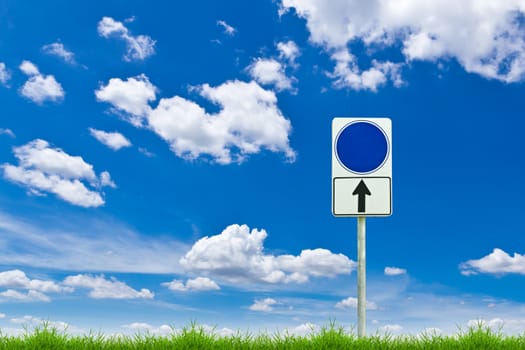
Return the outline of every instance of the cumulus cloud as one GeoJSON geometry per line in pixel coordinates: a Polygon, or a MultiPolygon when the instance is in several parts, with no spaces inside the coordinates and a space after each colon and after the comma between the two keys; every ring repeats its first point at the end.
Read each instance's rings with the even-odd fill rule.
{"type": "Polygon", "coordinates": [[[45,75],[41,74],[36,65],[29,61],[23,61],[19,68],[25,74],[29,76],[29,78],[20,89],[21,95],[38,104],[42,104],[46,101],[59,102],[63,100],[65,93],[60,83],[58,83],[53,75],[45,75]]]}
{"type": "Polygon", "coordinates": [[[53,292],[55,293],[64,291],[64,288],[51,281],[42,280],[34,279],[29,279],[25,273],[20,270],[16,269],[12,270],[0,272],[0,287],[5,288],[18,288],[23,289],[34,290],[44,292],[53,292]]]}
{"type": "Polygon", "coordinates": [[[185,284],[182,280],[174,280],[170,282],[163,283],[160,285],[164,286],[173,291],[181,292],[194,291],[198,291],[221,290],[217,283],[210,279],[206,277],[198,277],[194,279],[188,279],[185,284]]]}
{"type": "Polygon", "coordinates": [[[192,90],[219,107],[221,111],[214,113],[209,113],[199,104],[179,96],[168,98],[162,98],[155,108],[150,107],[149,102],[154,100],[156,88],[151,84],[146,76],[142,75],[125,81],[117,78],[111,79],[108,84],[95,92],[98,100],[110,103],[116,110],[126,113],[128,121],[137,126],[145,125],[168,143],[172,151],[181,158],[192,160],[203,157],[220,164],[228,164],[245,160],[248,155],[258,153],[263,149],[275,152],[283,152],[290,161],[295,160],[295,151],[289,146],[289,135],[291,131],[291,122],[283,116],[277,105],[277,98],[274,92],[266,90],[255,82],[229,81],[215,87],[205,84],[193,88],[192,90]]]}
{"type": "Polygon", "coordinates": [[[273,305],[279,304],[278,303],[275,299],[271,298],[264,298],[266,299],[259,300],[255,300],[254,304],[252,304],[249,308],[250,310],[255,311],[265,312],[269,312],[273,311],[273,305]]]}
{"type": "Polygon", "coordinates": [[[97,100],[103,102],[108,102],[118,111],[122,111],[126,113],[124,116],[131,124],[138,127],[143,125],[143,120],[152,112],[148,102],[156,100],[156,88],[144,74],[138,76],[129,78],[124,81],[118,78],[111,78],[106,86],[102,85],[95,93],[97,100]]]}
{"type": "Polygon", "coordinates": [[[3,85],[7,85],[8,82],[11,78],[11,74],[7,69],[5,63],[1,62],[0,63],[0,83],[3,85]]]}
{"type": "Polygon", "coordinates": [[[46,54],[54,56],[56,56],[62,59],[67,63],[71,64],[75,64],[75,58],[74,53],[66,49],[62,43],[58,42],[56,42],[49,44],[45,45],[42,47],[42,51],[46,54]]]}
{"type": "Polygon", "coordinates": [[[99,130],[93,128],[89,128],[90,134],[102,143],[115,151],[125,147],[129,147],[133,144],[124,136],[118,132],[107,132],[99,130]]]}
{"type": "Polygon", "coordinates": [[[89,296],[95,299],[136,299],[140,298],[147,299],[153,299],[154,295],[150,290],[143,288],[139,291],[132,288],[123,282],[119,281],[113,277],[108,280],[103,275],[95,276],[84,274],[78,274],[78,275],[66,277],[63,283],[64,285],[76,288],[85,288],[90,289],[89,296]]]}
{"type": "Polygon", "coordinates": [[[405,275],[407,272],[407,270],[405,269],[394,267],[385,267],[384,272],[385,275],[390,276],[405,275]]]}
{"type": "Polygon", "coordinates": [[[247,155],[258,153],[264,148],[274,152],[282,152],[292,161],[295,157],[295,152],[290,148],[288,138],[291,128],[290,121],[284,118],[277,105],[277,98],[272,91],[265,90],[253,81],[248,83],[236,80],[227,82],[215,87],[205,84],[195,89],[203,97],[222,108],[218,113],[208,113],[199,105],[194,102],[177,96],[167,99],[161,99],[158,106],[151,113],[148,117],[150,127],[159,135],[170,144],[172,151],[180,157],[191,160],[208,155],[212,157],[217,163],[224,164],[243,161],[247,155]]]}
{"type": "Polygon", "coordinates": [[[363,69],[351,51],[354,44],[361,43],[370,51],[369,55],[380,54],[383,48],[394,49],[399,48],[406,61],[432,61],[453,58],[468,72],[474,73],[486,78],[509,82],[515,82],[523,80],[525,72],[525,40],[522,26],[525,9],[521,0],[513,0],[495,3],[489,0],[471,0],[459,2],[452,0],[445,0],[438,2],[423,2],[416,0],[408,0],[400,2],[395,0],[375,0],[364,2],[348,0],[337,0],[328,2],[321,0],[281,0],[281,15],[293,8],[296,15],[306,20],[306,24],[310,33],[310,41],[324,49],[336,63],[336,68],[331,76],[335,79],[336,87],[375,90],[390,80],[399,85],[399,76],[391,71],[389,67],[396,67],[397,72],[404,63],[374,60],[371,67],[363,69]],[[344,59],[345,54],[353,59],[344,59]]]}
{"type": "Polygon", "coordinates": [[[40,195],[44,192],[52,193],[72,204],[84,207],[97,207],[104,204],[101,192],[97,189],[87,189],[85,181],[94,187],[107,186],[108,182],[104,178],[108,177],[109,173],[99,180],[91,164],[85,162],[82,157],[69,155],[59,148],[53,148],[46,140],[36,139],[22,146],[14,148],[14,154],[19,162],[18,166],[7,164],[0,165],[4,172],[4,177],[10,181],[27,187],[31,193],[40,195]]]}
{"type": "MultiPolygon", "coordinates": [[[[357,309],[358,303],[358,299],[354,297],[349,297],[347,298],[342,300],[335,305],[336,308],[343,309],[350,308],[357,309]]],[[[376,310],[378,309],[377,304],[368,300],[366,302],[366,309],[369,310],[376,310]]]]}
{"type": "Polygon", "coordinates": [[[234,34],[238,31],[236,29],[227,23],[223,20],[219,20],[215,23],[217,23],[217,25],[221,27],[226,35],[231,36],[236,35],[234,34]]]}
{"type": "Polygon", "coordinates": [[[511,273],[525,275],[525,256],[516,253],[512,256],[499,248],[495,248],[492,253],[480,259],[469,260],[460,264],[460,270],[463,275],[475,275],[481,273],[498,275],[511,273]]]}
{"type": "Polygon", "coordinates": [[[98,31],[99,35],[105,38],[116,37],[124,41],[127,47],[127,52],[124,58],[126,61],[139,60],[145,60],[146,58],[155,54],[155,45],[156,41],[151,38],[150,36],[144,35],[133,36],[123,23],[115,20],[110,17],[103,17],[98,24],[98,31]]]}
{"type": "Polygon", "coordinates": [[[289,67],[297,68],[295,60],[299,54],[299,50],[296,44],[292,41],[287,42],[281,42],[277,43],[277,49],[279,53],[278,57],[274,58],[257,58],[245,69],[254,80],[263,85],[269,85],[274,87],[278,91],[290,90],[293,94],[297,92],[293,85],[297,78],[287,76],[286,71],[289,67]]]}
{"type": "Polygon", "coordinates": [[[300,55],[300,51],[297,45],[294,41],[290,40],[286,42],[278,42],[277,44],[277,48],[279,52],[279,58],[282,60],[286,60],[290,65],[295,66],[295,62],[296,58],[300,55]]]}
{"type": "Polygon", "coordinates": [[[180,261],[181,265],[188,270],[198,273],[205,273],[215,276],[231,283],[300,283],[306,282],[312,277],[334,277],[341,274],[350,274],[357,264],[342,254],[335,254],[325,249],[303,250],[300,255],[273,255],[265,254],[263,244],[267,234],[265,230],[249,229],[248,225],[230,225],[221,233],[217,235],[203,238],[196,242],[180,261]]]}
{"type": "Polygon", "coordinates": [[[339,50],[330,56],[336,61],[335,70],[327,75],[334,79],[334,86],[340,88],[349,87],[355,90],[364,90],[377,91],[378,87],[382,86],[390,79],[395,86],[400,86],[404,83],[400,73],[401,64],[389,62],[380,62],[376,60],[372,60],[372,66],[366,70],[361,70],[357,64],[357,57],[344,50],[339,50]]]}
{"type": "Polygon", "coordinates": [[[24,60],[19,67],[20,70],[25,74],[30,76],[33,75],[39,75],[40,73],[37,66],[31,62],[26,60],[24,60]]]}
{"type": "Polygon", "coordinates": [[[14,269],[16,270],[11,270],[0,272],[0,288],[9,288],[5,291],[0,292],[0,296],[4,299],[14,299],[22,301],[41,301],[48,302],[52,299],[44,293],[51,293],[72,292],[71,288],[62,286],[52,281],[48,280],[30,279],[22,270],[14,269]]]}
{"type": "Polygon", "coordinates": [[[278,91],[288,90],[292,89],[293,80],[285,75],[285,67],[279,62],[273,59],[265,59],[259,58],[254,60],[247,68],[248,72],[252,77],[254,79],[261,84],[266,85],[274,85],[278,91]]]}

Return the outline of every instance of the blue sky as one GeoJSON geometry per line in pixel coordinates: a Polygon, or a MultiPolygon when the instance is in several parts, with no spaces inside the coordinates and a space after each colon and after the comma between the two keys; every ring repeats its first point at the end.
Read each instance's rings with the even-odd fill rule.
{"type": "Polygon", "coordinates": [[[15,334],[46,319],[73,332],[133,333],[141,330],[161,335],[195,321],[227,334],[233,330],[305,332],[335,320],[346,328],[356,324],[356,219],[331,216],[331,124],[334,116],[389,117],[392,121],[393,215],[367,219],[368,332],[417,333],[430,328],[450,334],[478,319],[511,333],[523,332],[525,256],[523,235],[525,149],[523,107],[525,68],[525,6],[518,0],[495,4],[489,1],[373,1],[271,0],[252,3],[200,1],[170,4],[133,1],[85,3],[58,1],[24,3],[1,0],[0,15],[0,329],[15,334]]]}

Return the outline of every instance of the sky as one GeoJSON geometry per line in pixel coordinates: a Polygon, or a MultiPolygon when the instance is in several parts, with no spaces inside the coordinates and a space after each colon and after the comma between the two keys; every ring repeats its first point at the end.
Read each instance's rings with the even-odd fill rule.
{"type": "Polygon", "coordinates": [[[127,1],[74,2],[61,0],[23,2],[0,0],[0,328],[4,334],[17,334],[44,321],[75,334],[99,331],[110,334],[145,332],[164,335],[195,322],[226,336],[239,331],[307,334],[334,321],[349,331],[356,328],[357,219],[332,216],[332,120],[336,117],[386,117],[391,118],[392,216],[367,218],[367,333],[417,334],[428,331],[452,334],[478,322],[514,335],[525,331],[525,263],[524,185],[525,4],[520,0],[497,2],[486,0],[395,1],[299,0],[155,2],[127,1]]]}

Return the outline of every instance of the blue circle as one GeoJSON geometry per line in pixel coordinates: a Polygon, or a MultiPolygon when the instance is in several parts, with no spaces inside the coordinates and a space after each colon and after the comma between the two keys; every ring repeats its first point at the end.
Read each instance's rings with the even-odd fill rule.
{"type": "Polygon", "coordinates": [[[379,126],[372,122],[368,121],[355,121],[345,126],[339,133],[336,140],[336,154],[340,164],[348,170],[354,173],[361,174],[367,174],[375,171],[383,165],[387,158],[389,151],[388,140],[384,132],[379,126]]]}

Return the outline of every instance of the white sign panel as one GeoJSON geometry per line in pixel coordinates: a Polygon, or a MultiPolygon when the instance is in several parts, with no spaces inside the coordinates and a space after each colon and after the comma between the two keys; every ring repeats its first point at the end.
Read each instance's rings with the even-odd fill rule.
{"type": "Polygon", "coordinates": [[[389,216],[392,212],[392,149],[391,120],[387,118],[334,118],[332,122],[332,211],[334,216],[389,216]]]}

